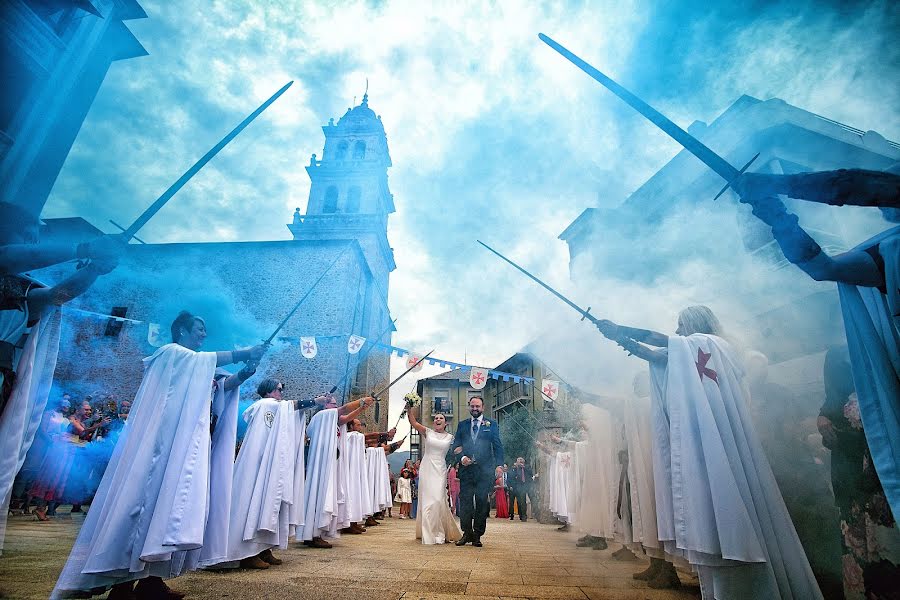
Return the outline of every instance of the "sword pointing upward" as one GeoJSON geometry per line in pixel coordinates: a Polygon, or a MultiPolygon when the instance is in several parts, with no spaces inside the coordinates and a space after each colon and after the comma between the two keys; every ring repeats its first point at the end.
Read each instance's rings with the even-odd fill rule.
{"type": "Polygon", "coordinates": [[[126,242],[132,238],[177,192],[223,148],[232,140],[258,116],[274,102],[292,85],[293,81],[286,84],[245,119],[192,166],[137,218],[122,234],[126,242]]]}
{"type": "Polygon", "coordinates": [[[434,352],[434,348],[425,355],[419,359],[412,365],[408,368],[400,375],[393,380],[385,387],[373,394],[373,398],[378,399],[378,397],[386,391],[430,356],[434,352]]]}
{"type": "Polygon", "coordinates": [[[587,319],[599,327],[600,321],[590,314],[591,307],[585,310],[551,287],[525,269],[484,243],[479,240],[475,240],[480,244],[497,256],[514,267],[568,305],[582,315],[582,320],[587,319]]]}
{"type": "Polygon", "coordinates": [[[691,135],[655,109],[597,69],[583,60],[549,37],[543,34],[538,34],[540,39],[595,80],[607,88],[676,141],[725,180],[727,185],[716,195],[716,199],[732,185],[757,158],[759,153],[739,170],[696,138],[691,135]]]}

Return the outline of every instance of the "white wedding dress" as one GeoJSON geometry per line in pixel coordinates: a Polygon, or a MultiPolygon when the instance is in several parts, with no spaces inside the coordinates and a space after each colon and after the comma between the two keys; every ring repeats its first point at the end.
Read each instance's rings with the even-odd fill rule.
{"type": "Polygon", "coordinates": [[[440,544],[461,539],[462,532],[455,518],[450,511],[447,488],[447,475],[448,469],[445,458],[453,438],[452,434],[436,432],[427,428],[423,438],[423,453],[419,472],[418,507],[416,522],[416,538],[421,539],[423,544],[440,544]]]}

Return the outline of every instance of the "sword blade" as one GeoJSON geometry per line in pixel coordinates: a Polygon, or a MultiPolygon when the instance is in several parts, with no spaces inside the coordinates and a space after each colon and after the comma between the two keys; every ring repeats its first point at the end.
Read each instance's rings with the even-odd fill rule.
{"type": "Polygon", "coordinates": [[[381,395],[407,374],[415,368],[426,359],[435,351],[433,349],[414,363],[413,365],[408,368],[400,375],[392,381],[385,387],[380,390],[372,396],[377,399],[381,395]]]}
{"type": "Polygon", "coordinates": [[[583,318],[587,318],[593,322],[598,321],[589,312],[583,309],[563,295],[519,265],[484,243],[479,240],[475,240],[480,244],[497,256],[512,266],[537,283],[552,294],[581,314],[583,318]]]}
{"type": "Polygon", "coordinates": [[[335,265],[351,246],[347,245],[344,248],[329,266],[312,285],[282,321],[270,336],[263,342],[267,345],[271,344],[275,337],[308,297],[321,281],[335,265]]]}
{"type": "Polygon", "coordinates": [[[285,85],[245,119],[192,166],[137,218],[125,231],[124,235],[126,240],[131,239],[187,182],[209,162],[212,158],[276,100],[292,85],[293,80],[285,85]]]}
{"type": "Polygon", "coordinates": [[[595,80],[611,91],[642,115],[653,123],[701,161],[728,182],[732,182],[740,175],[740,171],[697,139],[678,126],[655,109],[597,69],[586,62],[555,41],[543,34],[539,34],[540,39],[595,80]]]}

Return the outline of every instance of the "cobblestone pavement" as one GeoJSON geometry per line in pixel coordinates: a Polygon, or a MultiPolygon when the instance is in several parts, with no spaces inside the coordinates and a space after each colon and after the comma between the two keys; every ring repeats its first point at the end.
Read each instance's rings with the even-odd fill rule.
{"type": "MultiPolygon", "coordinates": [[[[414,521],[393,518],[361,535],[343,535],[330,550],[309,549],[293,542],[287,550],[274,552],[285,564],[264,571],[238,570],[223,572],[196,572],[169,582],[173,588],[188,593],[191,599],[233,598],[238,599],[356,599],[372,600],[525,598],[637,600],[690,599],[700,597],[695,578],[681,574],[684,585],[680,591],[653,590],[630,576],[646,567],[646,561],[622,562],[610,558],[617,544],[604,551],[575,547],[576,533],[559,533],[554,526],[491,518],[483,547],[423,546],[414,540],[414,521]]],[[[0,566],[0,597],[18,600],[47,599],[84,517],[65,516],[48,523],[38,522],[31,517],[11,517],[0,566]]]]}

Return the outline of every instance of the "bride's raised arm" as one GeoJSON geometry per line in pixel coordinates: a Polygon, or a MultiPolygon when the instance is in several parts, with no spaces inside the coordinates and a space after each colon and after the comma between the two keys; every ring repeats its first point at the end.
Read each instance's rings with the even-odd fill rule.
{"type": "Polygon", "coordinates": [[[419,432],[422,436],[426,436],[427,427],[418,422],[415,413],[416,408],[413,407],[408,410],[407,414],[409,423],[412,428],[419,432]]]}

